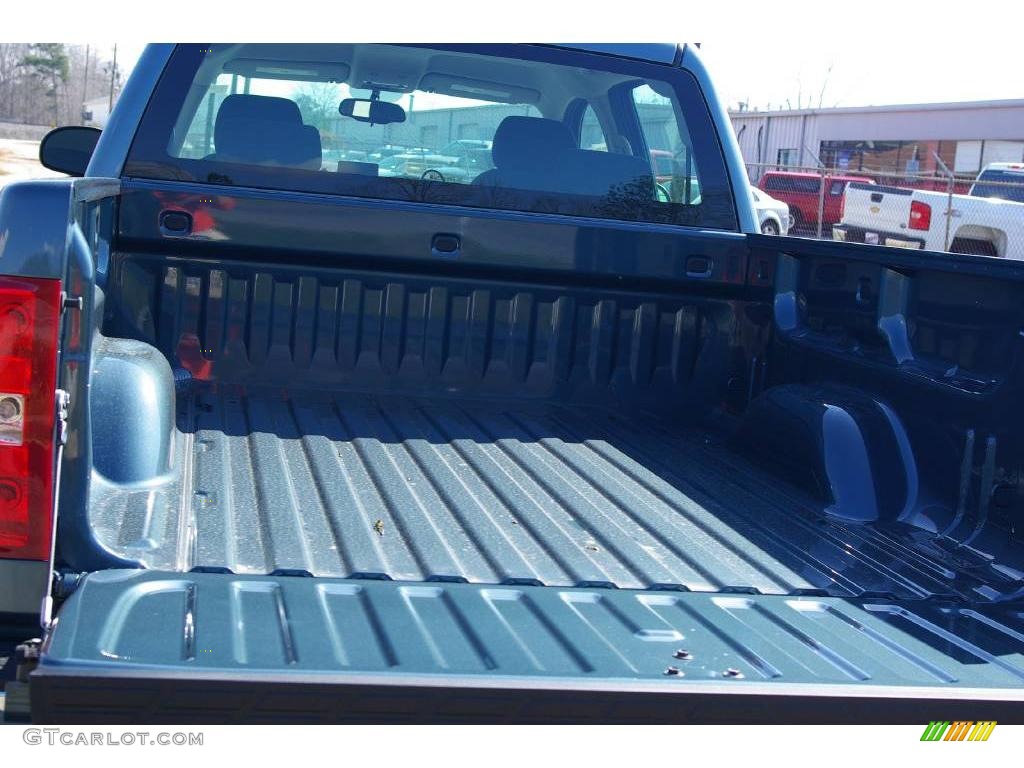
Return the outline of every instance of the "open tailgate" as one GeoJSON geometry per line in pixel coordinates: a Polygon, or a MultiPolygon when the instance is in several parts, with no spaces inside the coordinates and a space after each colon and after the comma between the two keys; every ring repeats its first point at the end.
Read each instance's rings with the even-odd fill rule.
{"type": "Polygon", "coordinates": [[[811,722],[927,722],[934,719],[1024,721],[1024,606],[948,604],[763,595],[431,583],[142,571],[105,571],[89,575],[62,608],[31,680],[32,717],[35,722],[382,721],[811,722]]]}

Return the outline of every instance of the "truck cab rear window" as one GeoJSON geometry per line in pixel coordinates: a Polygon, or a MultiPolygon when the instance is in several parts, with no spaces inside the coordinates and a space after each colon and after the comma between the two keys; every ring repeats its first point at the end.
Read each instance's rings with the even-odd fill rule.
{"type": "Polygon", "coordinates": [[[177,46],[139,129],[124,173],[134,177],[594,217],[735,230],[737,226],[723,158],[697,85],[689,74],[674,68],[531,46],[466,46],[206,44],[177,46]],[[602,142],[581,140],[599,124],[602,142]]]}
{"type": "Polygon", "coordinates": [[[804,178],[795,176],[775,175],[766,175],[765,184],[765,190],[807,194],[818,194],[820,187],[820,179],[812,178],[804,178]]]}
{"type": "Polygon", "coordinates": [[[986,170],[981,173],[971,191],[971,196],[1006,200],[1020,203],[1024,203],[1024,172],[1010,172],[998,170],[986,170]]]}

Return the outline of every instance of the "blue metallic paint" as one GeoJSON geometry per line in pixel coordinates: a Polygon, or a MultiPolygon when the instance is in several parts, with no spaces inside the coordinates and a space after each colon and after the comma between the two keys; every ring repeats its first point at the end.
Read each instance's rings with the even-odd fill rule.
{"type": "Polygon", "coordinates": [[[108,481],[119,484],[152,482],[172,471],[172,444],[174,429],[174,407],[175,397],[173,376],[166,357],[149,345],[130,339],[105,338],[96,350],[97,362],[91,372],[90,411],[99,418],[93,422],[93,440],[105,448],[94,456],[94,469],[108,481]]]}
{"type": "Polygon", "coordinates": [[[902,424],[885,404],[858,391],[835,386],[780,385],[770,389],[752,402],[745,413],[736,441],[750,454],[770,463],[784,475],[820,499],[827,514],[835,518],[859,522],[882,520],[892,522],[907,516],[919,506],[917,465],[902,424]]]}
{"type": "MultiPolygon", "coordinates": [[[[809,682],[820,693],[866,696],[896,689],[922,707],[957,696],[1000,702],[1007,716],[1024,708],[1024,647],[1017,641],[1024,626],[1020,612],[1002,605],[977,610],[923,602],[908,608],[883,600],[855,600],[515,586],[488,586],[125,571],[90,574],[64,607],[67,621],[56,626],[39,673],[59,678],[68,666],[126,677],[172,675],[179,680],[319,681],[344,687],[367,681],[411,687],[430,685],[577,689],[579,695],[634,688],[651,694],[767,694],[781,698],[807,693],[809,682]],[[665,675],[672,666],[682,674],[665,675]]],[[[750,721],[773,720],[771,714],[749,714],[750,721]]],[[[662,719],[676,719],[671,708],[661,706],[662,719]]]]}
{"type": "Polygon", "coordinates": [[[138,125],[159,79],[174,48],[174,44],[150,44],[144,49],[131,74],[103,131],[86,173],[86,177],[99,177],[116,178],[120,176],[138,125]]]}
{"type": "Polygon", "coordinates": [[[717,95],[715,86],[696,49],[692,46],[686,46],[682,54],[681,66],[696,78],[709,109],[726,162],[732,187],[740,231],[750,233],[759,233],[758,219],[749,190],[750,185],[745,166],[733,128],[724,105],[717,95]]]}
{"type": "Polygon", "coordinates": [[[72,214],[72,181],[68,179],[14,182],[0,189],[0,273],[42,278],[63,279],[69,233],[68,222],[72,214]]]}
{"type": "Polygon", "coordinates": [[[659,64],[676,64],[680,55],[681,48],[678,44],[660,43],[565,43],[557,45],[560,47],[619,57],[637,59],[659,64]]]}

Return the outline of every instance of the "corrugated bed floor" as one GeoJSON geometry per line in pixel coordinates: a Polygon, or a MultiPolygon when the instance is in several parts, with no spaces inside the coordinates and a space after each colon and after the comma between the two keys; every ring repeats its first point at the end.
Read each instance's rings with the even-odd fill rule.
{"type": "Polygon", "coordinates": [[[750,465],[704,431],[681,432],[641,418],[576,407],[276,392],[270,393],[202,393],[193,399],[181,425],[192,460],[176,536],[169,536],[147,560],[154,567],[173,562],[178,568],[227,569],[237,573],[307,572],[313,575],[554,585],[850,595],[993,597],[1020,586],[1020,575],[968,550],[947,551],[934,538],[907,527],[848,524],[824,519],[811,500],[750,465]]]}

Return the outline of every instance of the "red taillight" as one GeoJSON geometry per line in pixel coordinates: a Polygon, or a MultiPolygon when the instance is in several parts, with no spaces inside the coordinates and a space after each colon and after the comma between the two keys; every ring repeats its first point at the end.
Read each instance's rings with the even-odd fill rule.
{"type": "Polygon", "coordinates": [[[54,485],[54,433],[57,342],[60,308],[60,281],[44,279],[0,277],[0,558],[43,560],[49,559],[54,485]]]}
{"type": "Polygon", "coordinates": [[[930,205],[917,201],[912,201],[908,225],[910,229],[919,230],[929,230],[930,224],[932,210],[930,205]]]}

